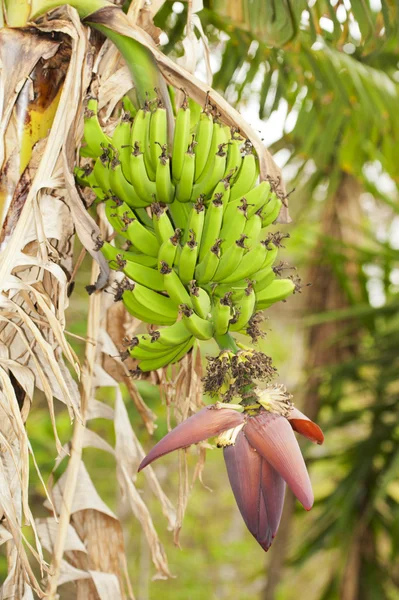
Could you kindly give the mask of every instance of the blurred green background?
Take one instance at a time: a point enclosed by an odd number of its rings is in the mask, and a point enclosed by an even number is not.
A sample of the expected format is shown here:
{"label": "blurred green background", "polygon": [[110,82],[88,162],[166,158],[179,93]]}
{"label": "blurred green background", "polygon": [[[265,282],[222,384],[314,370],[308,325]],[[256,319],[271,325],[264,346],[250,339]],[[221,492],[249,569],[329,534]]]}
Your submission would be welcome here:
{"label": "blurred green background", "polygon": [[[397,600],[399,596],[399,431],[398,424],[399,390],[398,375],[399,321],[399,222],[397,149],[399,145],[399,20],[395,3],[387,0],[348,0],[234,2],[214,0],[198,13],[208,40],[214,87],[259,130],[283,170],[288,191],[296,188],[289,200],[293,224],[274,227],[291,234],[281,258],[297,268],[305,286],[302,293],[268,312],[262,349],[274,358],[280,381],[286,383],[298,405],[324,428],[326,440],[322,448],[303,444],[316,496],[315,508],[306,514],[288,494],[280,532],[266,556],[245,528],[230,492],[221,451],[208,451],[203,482],[213,491],[196,482],[190,499],[181,536],[181,550],[175,547],[157,502],[145,495],[176,579],[151,581],[154,572],[142,530],[132,515],[125,515],[126,548],[134,590],[138,600],[261,600],[291,600],[305,597],[309,600]],[[182,55],[188,4],[165,1],[154,22],[162,29],[162,50],[176,58]],[[28,420],[29,437],[44,476],[51,474],[55,449],[46,406],[38,401]],[[85,449],[84,460],[102,498],[116,512],[118,507],[114,459],[103,451]],[[89,281],[90,262],[86,259],[79,273],[69,312],[68,331],[85,336],[87,299],[84,287]],[[176,454],[160,460],[155,469],[167,494],[176,503],[178,486]],[[155,387],[140,381],[138,385],[146,402],[158,416],[157,440],[166,432],[165,411]],[[153,445],[126,392],[124,396],[133,427],[147,450]],[[43,490],[33,471],[31,485],[36,515],[42,514]],[[62,441],[68,441],[71,431],[68,415],[60,410],[57,421]],[[112,423],[96,419],[92,427],[113,444]],[[98,397],[113,405],[113,390],[103,388]],[[189,463],[192,474],[196,459],[196,449],[192,449]],[[198,63],[198,75],[205,76],[205,58]],[[83,346],[70,338],[81,357]],[[138,485],[146,485],[139,475]]]}

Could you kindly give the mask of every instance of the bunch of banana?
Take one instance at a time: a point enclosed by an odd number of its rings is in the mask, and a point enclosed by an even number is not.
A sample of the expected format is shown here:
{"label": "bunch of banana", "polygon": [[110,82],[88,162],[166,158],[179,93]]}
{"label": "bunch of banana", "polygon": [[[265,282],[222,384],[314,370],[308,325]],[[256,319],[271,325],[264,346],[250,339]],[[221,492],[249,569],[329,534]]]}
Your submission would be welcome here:
{"label": "bunch of banana", "polygon": [[188,102],[186,98],[176,115],[173,142],[169,145],[166,110],[159,101],[144,104],[132,120],[128,113],[122,116],[111,138],[104,133],[98,119],[96,100],[90,99],[85,116],[83,154],[94,163],[76,172],[78,184],[89,186],[105,206],[105,213],[116,235],[113,243],[103,242],[99,244],[112,269],[124,272],[125,278],[117,293],[129,312],[144,322],[162,329],[135,337],[130,352],[143,371],[155,369],[177,361],[191,348],[196,340],[204,340],[223,335],[229,331],[245,333],[253,315],[290,295],[296,289],[292,279],[280,279],[273,268],[279,245],[265,235],[263,230],[276,220],[283,202],[269,181],[258,182],[258,160],[249,141],[242,138],[238,131],[222,124],[209,102],[193,126]]}

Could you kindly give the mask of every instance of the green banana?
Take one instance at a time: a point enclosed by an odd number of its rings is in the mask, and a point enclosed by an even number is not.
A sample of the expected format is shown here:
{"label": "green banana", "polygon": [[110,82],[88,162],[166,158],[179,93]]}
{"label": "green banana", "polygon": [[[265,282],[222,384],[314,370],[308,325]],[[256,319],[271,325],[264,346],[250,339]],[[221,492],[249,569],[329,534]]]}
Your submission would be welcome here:
{"label": "green banana", "polygon": [[156,186],[155,182],[150,180],[149,178],[144,160],[144,155],[140,150],[140,146],[137,141],[134,146],[134,149],[130,156],[130,165],[131,181],[135,190],[140,198],[150,204],[154,201],[154,197],[156,197]]}
{"label": "green banana", "polygon": [[261,213],[262,217],[262,227],[266,227],[274,222],[277,218],[280,212],[282,204],[282,200],[273,192],[271,196],[272,196],[270,201],[264,208]]}
{"label": "green banana", "polygon": [[212,322],[202,318],[197,314],[191,308],[186,305],[181,305],[182,321],[186,327],[189,332],[195,337],[200,340],[207,340],[212,338],[214,333],[214,328]]}
{"label": "green banana", "polygon": [[194,149],[195,159],[195,182],[199,179],[205,166],[211,148],[213,131],[213,120],[211,115],[206,106],[204,110],[200,115],[200,116],[196,132],[196,138],[197,144]]}
{"label": "green banana", "polygon": [[252,145],[247,144],[245,149],[246,153],[243,158],[240,169],[232,186],[231,195],[231,200],[234,200],[243,196],[252,189],[258,176],[258,172],[257,159],[252,151]]}
{"label": "green banana", "polygon": [[136,299],[134,295],[134,284],[132,285],[133,289],[124,290],[122,297],[123,302],[128,311],[134,316],[147,323],[157,325],[171,325],[175,322],[175,318],[164,316],[152,310],[145,306]]}
{"label": "green banana", "polygon": [[154,170],[158,164],[159,152],[158,146],[162,147],[167,145],[167,112],[161,101],[159,99],[157,109],[152,113],[150,122],[149,131],[150,148],[151,156],[151,160]]}
{"label": "green banana", "polygon": [[238,281],[256,274],[265,261],[268,250],[265,242],[261,242],[256,245],[244,255],[237,269],[236,269],[222,280],[223,283],[230,283]]}
{"label": "green banana", "polygon": [[216,199],[221,200],[223,204],[224,210],[225,211],[228,205],[230,197],[230,180],[227,176],[227,178],[221,179],[214,189],[214,190],[210,199],[210,203]]}
{"label": "green banana", "polygon": [[110,155],[109,150],[105,150],[100,157],[96,159],[93,170],[93,174],[98,185],[104,194],[108,194],[110,190],[109,171],[108,167],[110,159]]}
{"label": "green banana", "polygon": [[242,162],[241,149],[244,139],[235,131],[233,131],[231,139],[228,142],[228,151],[227,155],[226,166],[224,176],[231,176],[231,183],[233,183],[241,166]]}
{"label": "green banana", "polygon": [[201,195],[209,196],[217,184],[222,178],[224,174],[226,159],[226,153],[224,150],[225,144],[223,143],[218,145],[218,151],[215,153],[211,167],[205,176],[197,183],[192,188],[191,200],[194,200]]}
{"label": "green banana", "polygon": [[144,226],[134,215],[132,216],[127,212],[121,217],[125,225],[121,232],[132,244],[137,250],[151,256],[157,257],[160,248],[160,244],[155,234]]}
{"label": "green banana", "polygon": [[166,263],[172,266],[177,262],[176,259],[177,250],[181,234],[181,229],[176,229],[173,236],[172,236],[163,242],[160,247],[157,264],[159,269],[161,269],[162,263]]}
{"label": "green banana", "polygon": [[119,268],[131,280],[156,291],[165,291],[163,277],[160,272],[153,268],[127,260],[125,264],[124,260],[120,263]]}
{"label": "green banana", "polygon": [[256,293],[260,292],[267,287],[273,282],[276,277],[274,270],[269,266],[260,270],[259,270],[255,277],[254,289]]}
{"label": "green banana", "polygon": [[202,319],[206,319],[210,316],[211,312],[211,300],[209,295],[206,290],[202,288],[197,286],[195,280],[191,280],[189,287],[189,291],[192,304],[194,310]]}
{"label": "green banana", "polygon": [[[148,102],[146,101],[143,108],[138,111],[132,125],[131,145],[134,149],[139,148],[143,153],[142,160],[145,170],[144,172],[140,166],[140,172],[146,175],[146,179],[155,180],[155,165],[153,166],[151,162],[149,139],[149,132],[151,117],[151,110]],[[130,159],[130,171],[132,174],[132,162]],[[133,186],[135,181],[131,179]]]}
{"label": "green banana", "polygon": [[[155,258],[144,254],[131,252],[119,249],[109,243],[109,242],[102,242],[101,251],[102,253],[107,260],[107,261],[115,264],[119,266],[124,261],[129,261],[149,267],[153,267],[156,266],[157,262]],[[112,263],[109,267],[113,268]]]}
{"label": "green banana", "polygon": [[111,162],[109,172],[109,185],[111,190],[114,195],[123,201],[132,208],[141,208],[149,206],[148,202],[141,200],[135,191],[133,186],[128,182],[123,173],[122,165],[117,156],[115,156]]}
{"label": "green banana", "polygon": [[199,253],[199,262],[202,262],[207,255],[208,255],[211,248],[214,244],[216,239],[220,238],[220,234],[223,218],[223,203],[221,199],[215,199],[209,205],[206,212]]}
{"label": "green banana", "polygon": [[254,312],[256,299],[256,296],[252,285],[248,285],[239,303],[235,308],[237,309],[237,315],[234,321],[236,322],[230,322],[230,327],[228,328],[232,331],[240,331],[246,326]]}
{"label": "green banana", "polygon": [[259,185],[255,187],[245,194],[245,198],[247,202],[247,212],[248,218],[252,217],[259,209],[263,209],[268,202],[271,197],[271,192],[270,183],[267,181],[262,181]]}
{"label": "green banana", "polygon": [[252,217],[248,218],[244,228],[244,234],[246,234],[248,247],[251,248],[259,239],[261,233],[262,227],[262,219],[259,213],[255,213]]}
{"label": "green banana", "polygon": [[241,205],[236,207],[234,211],[233,216],[229,218],[225,217],[223,219],[223,225],[220,234],[222,241],[221,247],[223,252],[238,239],[243,233],[247,220],[245,202]]}
{"label": "green banana", "polygon": [[175,189],[171,179],[170,164],[170,160],[166,153],[167,146],[161,146],[161,154],[158,159],[156,174],[156,197],[158,202],[168,204],[173,202],[175,193]]}
{"label": "green banana", "polygon": [[136,301],[143,305],[144,308],[149,308],[149,309],[162,317],[169,318],[175,322],[178,315],[178,305],[170,298],[146,287],[136,282],[135,282],[132,294]]}
{"label": "green banana", "polygon": [[165,209],[158,203],[153,203],[151,207],[153,218],[154,230],[160,244],[162,244],[166,241],[173,237],[175,232],[172,224]]}
{"label": "green banana", "polygon": [[198,254],[198,244],[195,237],[193,230],[190,230],[189,234],[189,238],[182,250],[179,259],[178,270],[179,268],[179,277],[183,284],[187,285],[193,278]]}
{"label": "green banana", "polygon": [[125,178],[130,182],[130,153],[131,131],[131,126],[132,120],[129,113],[124,113],[114,131],[112,138],[112,145],[117,152],[121,163],[122,172]]}
{"label": "green banana", "polygon": [[186,97],[178,111],[176,118],[172,155],[172,175],[174,181],[180,181],[182,173],[185,156],[189,144],[190,128],[190,110],[188,106],[187,98]]}
{"label": "green banana", "polygon": [[226,333],[229,327],[229,323],[232,316],[231,296],[231,292],[227,292],[221,299],[217,299],[213,306],[213,319],[216,335],[222,335]]}
{"label": "green banana", "polygon": [[240,238],[223,252],[216,271],[213,277],[213,281],[219,282],[237,269],[240,264],[246,249],[245,242],[247,236],[243,234]]}
{"label": "green banana", "polygon": [[[186,153],[185,153],[183,165],[179,182],[177,186],[176,193],[176,199],[180,202],[190,202],[193,190],[193,185],[195,165],[195,155],[193,151],[193,147],[194,141],[189,146]],[[173,167],[173,160],[172,165]]]}
{"label": "green banana", "polygon": [[270,245],[266,242],[265,241],[267,250],[265,260],[262,264],[261,269],[264,269],[271,266],[275,261],[277,257],[278,252],[278,248],[275,246],[270,247]]}
{"label": "green banana", "polygon": [[295,291],[295,285],[291,279],[276,279],[271,284],[261,291],[256,293],[256,310],[262,310],[268,307],[274,303],[285,299]]}
{"label": "green banana", "polygon": [[88,102],[84,117],[84,138],[89,148],[95,157],[99,157],[103,152],[103,148],[108,146],[111,142],[111,138],[104,133],[98,119],[98,101],[92,97]]}
{"label": "green banana", "polygon": [[[208,154],[206,158],[206,162],[199,177],[195,179],[195,186],[197,186],[210,176],[212,173],[215,155],[218,150],[220,145],[227,144],[228,140],[224,127],[218,122],[216,120],[213,124],[211,145]],[[195,197],[198,197],[201,192],[197,192]],[[219,178],[220,180],[223,176],[223,173]]]}
{"label": "green banana", "polygon": [[179,228],[186,231],[187,224],[187,220],[189,213],[190,209],[190,205],[188,203],[174,202],[169,205],[169,210],[173,220],[174,226]]}
{"label": "green banana", "polygon": [[151,118],[151,113],[149,107],[147,103],[145,103],[145,106],[137,112],[134,118],[131,130],[131,147],[135,147],[137,143],[141,148],[145,149],[147,147],[148,129]]}
{"label": "green banana", "polygon": [[191,300],[189,295],[180,278],[174,270],[166,263],[162,263],[160,272],[163,276],[164,284],[164,288],[167,292],[172,300],[178,305],[182,304],[186,304],[191,307]]}
{"label": "green banana", "polygon": [[177,349],[172,350],[171,353],[165,356],[141,361],[139,364],[139,369],[144,372],[147,372],[152,370],[156,370],[179,361],[182,358],[190,351],[193,346],[195,342],[195,337],[190,337],[188,341]]}
{"label": "green banana", "polygon": [[106,217],[116,233],[118,233],[127,239],[126,233],[123,229],[124,224],[122,218],[125,207],[128,208],[126,204],[121,200],[115,196],[111,196],[111,197],[105,200],[104,204]]}
{"label": "green banana", "polygon": [[204,226],[205,208],[202,197],[200,197],[192,206],[188,219],[188,223],[183,236],[183,244],[187,241],[189,236],[189,232],[192,231],[195,237],[196,242],[200,246],[201,242],[202,234]]}
{"label": "green banana", "polygon": [[157,342],[162,345],[166,347],[173,347],[181,344],[187,341],[191,337],[191,333],[187,331],[186,327],[182,321],[178,321],[170,326],[166,328],[159,330],[159,337],[157,338]]}
{"label": "green banana", "polygon": [[220,248],[221,240],[217,239],[206,254],[204,258],[199,262],[195,270],[195,278],[197,282],[201,285],[206,284],[211,281],[217,269],[219,263],[220,257]]}

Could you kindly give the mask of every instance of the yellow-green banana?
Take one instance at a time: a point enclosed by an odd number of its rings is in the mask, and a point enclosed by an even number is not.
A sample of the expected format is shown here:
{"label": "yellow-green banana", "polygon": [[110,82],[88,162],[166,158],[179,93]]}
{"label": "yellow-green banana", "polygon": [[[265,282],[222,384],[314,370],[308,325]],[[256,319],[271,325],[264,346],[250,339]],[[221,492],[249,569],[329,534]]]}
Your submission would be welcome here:
{"label": "yellow-green banana", "polygon": [[176,182],[179,181],[182,175],[183,165],[190,140],[190,109],[189,109],[186,97],[178,111],[176,118],[173,144],[172,159],[172,172],[173,178]]}
{"label": "yellow-green banana", "polygon": [[130,182],[130,163],[131,141],[131,125],[132,121],[129,113],[124,113],[114,131],[112,138],[112,146],[117,151],[124,177]]}
{"label": "yellow-green banana", "polygon": [[202,262],[209,253],[210,249],[214,245],[216,240],[220,238],[220,234],[223,218],[223,203],[221,199],[215,199],[208,206],[204,220],[204,224],[199,253],[199,262]]}
{"label": "yellow-green banana", "polygon": [[178,305],[183,304],[188,304],[191,308],[191,300],[188,292],[182,282],[180,278],[174,270],[166,263],[162,263],[160,272],[163,276],[164,280],[164,288],[167,292],[172,300]]}
{"label": "yellow-green banana", "polygon": [[261,291],[256,293],[256,310],[262,310],[267,308],[274,303],[285,299],[295,291],[295,285],[291,279],[276,279],[271,284]]}
{"label": "yellow-green banana", "polygon": [[216,335],[222,335],[226,333],[229,327],[229,323],[232,316],[231,303],[231,292],[229,292],[220,299],[215,299],[215,302],[213,306],[213,319]]}
{"label": "yellow-green banana", "polygon": [[238,281],[245,278],[254,276],[265,261],[267,253],[266,243],[261,242],[256,245],[244,255],[238,267],[229,275],[222,280],[223,283],[229,283]]}
{"label": "yellow-green banana", "polygon": [[158,159],[156,174],[156,197],[158,202],[169,204],[173,202],[175,193],[175,189],[171,179],[170,164],[170,160],[166,152],[166,145],[161,147],[162,151]]}
{"label": "yellow-green banana", "polygon": [[176,262],[176,256],[180,238],[181,234],[181,229],[176,229],[173,235],[162,243],[159,250],[157,263],[160,270],[163,262],[173,267]]}
{"label": "yellow-green banana", "polygon": [[247,235],[241,235],[238,240],[226,249],[226,251],[222,253],[217,269],[212,279],[214,281],[218,282],[223,280],[238,268],[244,255],[246,248],[245,243]]}
{"label": "yellow-green banana", "polygon": [[190,230],[188,240],[182,249],[179,259],[178,270],[179,268],[179,277],[183,284],[187,285],[193,278],[196,265],[197,261],[198,251],[198,244],[195,237],[193,230]]}
{"label": "yellow-green banana", "polygon": [[111,142],[111,138],[104,133],[98,119],[98,101],[92,97],[88,102],[84,118],[84,138],[88,146],[93,153],[94,156],[99,157],[103,152],[103,147],[107,147]]}
{"label": "yellow-green banana", "polygon": [[237,315],[233,322],[230,323],[229,329],[232,331],[241,331],[248,323],[250,319],[254,312],[256,299],[255,293],[252,285],[249,284],[239,302],[235,307]]}
{"label": "yellow-green banana", "polygon": [[219,238],[211,247],[209,251],[205,254],[204,258],[200,261],[196,267],[195,272],[195,278],[197,282],[201,285],[209,283],[212,279],[217,269],[219,263],[220,257],[220,247],[221,241]]}
{"label": "yellow-green banana", "polygon": [[211,315],[211,300],[209,294],[202,287],[198,287],[195,280],[191,280],[189,287],[189,290],[193,308],[197,314],[203,319],[208,319]]}
{"label": "yellow-green banana", "polygon": [[255,182],[258,176],[258,172],[257,159],[253,153],[251,145],[247,145],[246,154],[244,155],[240,169],[232,186],[230,199],[234,200],[242,197],[253,188]]}
{"label": "yellow-green banana", "polygon": [[212,322],[202,318],[188,306],[182,304],[181,308],[182,320],[188,331],[199,340],[207,340],[213,337],[214,332],[214,328]]}
{"label": "yellow-green banana", "polygon": [[207,161],[209,153],[211,148],[213,131],[213,119],[206,107],[201,114],[199,120],[196,132],[196,138],[197,144],[194,149],[195,159],[195,181],[197,181],[201,175]]}

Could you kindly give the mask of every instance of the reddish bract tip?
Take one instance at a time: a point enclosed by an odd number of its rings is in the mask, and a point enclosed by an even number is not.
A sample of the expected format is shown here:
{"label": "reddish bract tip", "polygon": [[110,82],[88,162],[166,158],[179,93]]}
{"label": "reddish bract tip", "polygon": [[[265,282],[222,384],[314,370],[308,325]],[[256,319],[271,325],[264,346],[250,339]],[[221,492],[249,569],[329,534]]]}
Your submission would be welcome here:
{"label": "reddish bract tip", "polygon": [[249,418],[244,428],[245,435],[248,441],[273,468],[281,475],[305,509],[309,510],[313,504],[314,498],[308,473],[299,446],[292,429],[286,418],[276,414],[263,411],[256,416]]}
{"label": "reddish bract tip", "polygon": [[140,471],[156,459],[175,450],[183,448],[217,435],[224,431],[235,427],[243,423],[245,417],[240,413],[231,409],[217,409],[214,404],[202,409],[177,426],[155,445],[143,460],[140,465],[138,471]]}
{"label": "reddish bract tip", "polygon": [[324,441],[324,436],[322,431],[320,427],[300,411],[297,408],[293,407],[287,419],[288,419],[293,429],[311,441],[321,445]]}

